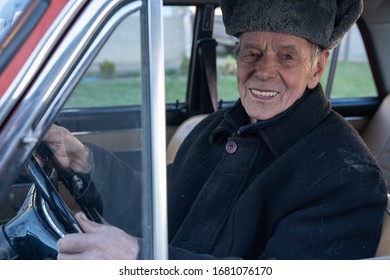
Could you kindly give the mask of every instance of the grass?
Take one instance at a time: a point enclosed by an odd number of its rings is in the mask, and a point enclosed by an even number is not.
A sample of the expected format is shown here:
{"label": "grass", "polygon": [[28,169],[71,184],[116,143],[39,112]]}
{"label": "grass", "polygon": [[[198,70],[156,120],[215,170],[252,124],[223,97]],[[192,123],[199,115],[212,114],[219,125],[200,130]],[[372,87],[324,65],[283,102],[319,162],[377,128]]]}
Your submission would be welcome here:
{"label": "grass", "polygon": [[[140,104],[142,99],[141,94],[141,80],[139,76],[132,75],[128,77],[121,77],[109,79],[104,79],[89,77],[82,80],[76,88],[66,105],[67,108],[82,107],[113,106],[129,105]],[[335,78],[332,89],[332,98],[376,96],[376,91],[371,72],[367,63],[339,62],[336,71]],[[185,98],[187,76],[178,74],[174,72],[169,72],[166,76],[166,97],[167,103],[184,102]],[[235,75],[230,75],[220,74],[218,77],[218,91],[219,99],[226,101],[235,101],[238,97]],[[327,83],[327,71],[321,81],[324,86]]]}
{"label": "grass", "polygon": [[[332,87],[332,91],[331,98],[340,98],[377,96],[376,88],[374,82],[370,67],[367,63],[342,62],[337,64],[334,82]],[[327,70],[321,81],[322,85],[326,85],[326,84],[328,74]]]}
{"label": "grass", "polygon": [[[105,106],[103,107],[141,104],[142,99],[141,82],[141,77],[134,77],[106,79],[94,78],[89,77],[82,80],[77,86],[66,105],[67,108],[94,107]],[[166,78],[166,98],[168,103],[174,103],[178,100],[184,102],[186,88],[187,76],[175,74],[169,74]]]}
{"label": "grass", "polygon": [[101,79],[95,78],[88,78],[81,81],[68,101],[66,107],[70,108],[85,107],[112,106],[116,106],[136,104],[141,104],[141,83],[140,78],[133,77],[131,78]]}

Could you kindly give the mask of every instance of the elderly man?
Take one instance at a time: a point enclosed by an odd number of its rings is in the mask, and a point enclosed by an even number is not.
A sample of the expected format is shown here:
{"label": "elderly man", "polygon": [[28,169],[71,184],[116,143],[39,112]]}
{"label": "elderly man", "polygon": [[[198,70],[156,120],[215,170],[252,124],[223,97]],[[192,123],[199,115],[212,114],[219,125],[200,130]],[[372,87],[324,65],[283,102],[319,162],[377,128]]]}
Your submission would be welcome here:
{"label": "elderly man", "polygon": [[[330,49],[337,45],[362,12],[362,2],[358,0],[314,0],[294,1],[272,0],[221,0],[221,6],[227,33],[239,38],[236,56],[239,99],[233,107],[212,114],[199,124],[185,140],[168,172],[169,255],[171,259],[202,259],[225,258],[258,259],[353,259],[373,257],[378,243],[383,216],[386,206],[386,185],[379,167],[358,135],[341,116],[332,111],[319,82],[324,72]],[[139,249],[137,239],[112,226],[95,224],[80,214],[76,216],[86,234],[69,234],[58,241],[59,259],[101,258],[136,259]],[[90,172],[91,167],[85,167],[91,148],[72,141],[62,146],[68,156],[67,165],[79,172]],[[91,178],[97,184],[105,179],[97,177],[105,172],[101,152],[92,151],[94,165]],[[53,148],[60,143],[53,127],[44,140]],[[109,161],[111,165],[126,168],[113,157]],[[83,152],[88,156],[81,159]]]}

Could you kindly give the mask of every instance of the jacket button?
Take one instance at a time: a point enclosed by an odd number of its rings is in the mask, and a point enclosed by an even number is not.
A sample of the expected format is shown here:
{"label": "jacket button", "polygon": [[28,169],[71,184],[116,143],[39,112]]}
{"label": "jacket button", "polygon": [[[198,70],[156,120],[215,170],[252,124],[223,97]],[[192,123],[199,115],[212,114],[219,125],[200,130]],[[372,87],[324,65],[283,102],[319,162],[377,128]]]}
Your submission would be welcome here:
{"label": "jacket button", "polygon": [[230,154],[232,154],[236,152],[237,148],[237,143],[234,141],[228,141],[226,145],[226,151]]}

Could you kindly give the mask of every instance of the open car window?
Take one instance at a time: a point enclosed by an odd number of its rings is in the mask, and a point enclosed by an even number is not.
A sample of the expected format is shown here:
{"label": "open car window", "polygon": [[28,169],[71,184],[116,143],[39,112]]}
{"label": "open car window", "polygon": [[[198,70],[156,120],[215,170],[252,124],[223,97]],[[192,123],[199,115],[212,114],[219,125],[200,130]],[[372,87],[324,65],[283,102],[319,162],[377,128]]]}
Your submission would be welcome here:
{"label": "open car window", "polygon": [[359,30],[356,24],[355,24],[350,31],[346,34],[338,48],[331,51],[331,55],[324,75],[321,80],[322,86],[326,89],[326,93],[331,99],[344,98],[377,97],[377,91],[375,85],[374,80],[368,59],[366,50]]}
{"label": "open car window", "polygon": [[[37,144],[11,185],[1,184],[0,218],[1,230],[10,246],[11,256],[20,259],[56,259],[56,241],[67,233],[80,231],[73,217],[79,211],[84,211],[91,220],[111,224],[139,239],[141,248],[140,259],[155,259],[153,236],[158,228],[151,220],[164,212],[160,206],[158,214],[152,216],[153,202],[152,180],[155,175],[150,163],[154,152],[151,127],[157,117],[153,117],[156,98],[148,95],[164,96],[163,88],[155,86],[157,80],[164,81],[158,75],[158,64],[152,55],[146,56],[140,51],[149,47],[149,39],[157,45],[156,37],[150,38],[145,26],[145,21],[149,20],[148,24],[160,24],[156,18],[150,19],[146,13],[147,9],[141,1],[130,1],[123,6],[109,1],[105,2],[93,1],[86,8],[85,17],[89,19],[92,13],[101,14],[101,9],[108,13],[108,18],[93,17],[96,22],[86,20],[69,31],[66,40],[62,41],[52,59],[45,64],[44,75],[32,88],[30,94],[45,96],[32,100],[21,99],[20,118],[31,123],[31,130],[41,132],[55,124],[55,134],[61,139],[65,130],[84,145],[89,153],[86,159],[90,168],[81,172],[76,172],[53,155],[56,151],[48,141],[33,140],[27,144]],[[121,63],[113,65],[113,46],[122,56]],[[164,185],[158,189],[163,193],[158,199],[164,201]],[[165,147],[165,138],[156,141]],[[93,36],[87,37],[83,34],[94,31]],[[165,159],[161,171],[165,177]],[[51,93],[53,98],[46,102]],[[156,52],[155,57],[160,58],[160,54]],[[163,218],[160,223],[166,226]],[[32,109],[34,113],[25,113]]]}

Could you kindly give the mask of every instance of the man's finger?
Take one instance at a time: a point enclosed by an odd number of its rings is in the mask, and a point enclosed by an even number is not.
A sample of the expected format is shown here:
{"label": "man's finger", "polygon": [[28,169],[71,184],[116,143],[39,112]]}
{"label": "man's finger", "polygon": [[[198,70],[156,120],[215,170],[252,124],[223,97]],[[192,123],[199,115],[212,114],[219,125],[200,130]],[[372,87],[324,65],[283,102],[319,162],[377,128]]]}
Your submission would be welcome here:
{"label": "man's finger", "polygon": [[77,234],[69,234],[62,238],[58,240],[57,245],[57,251],[61,254],[75,254],[84,252],[88,240],[86,236],[84,234],[80,234],[76,233]]}
{"label": "man's finger", "polygon": [[76,220],[84,231],[85,233],[89,233],[98,232],[102,230],[103,225],[96,223],[88,219],[84,213],[80,212],[75,215]]}

